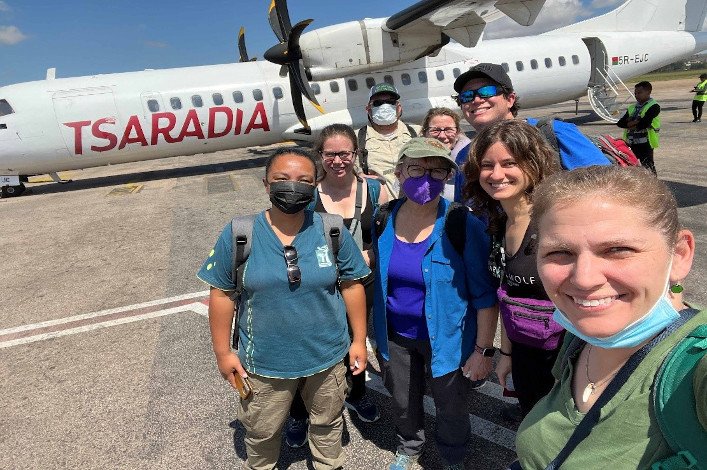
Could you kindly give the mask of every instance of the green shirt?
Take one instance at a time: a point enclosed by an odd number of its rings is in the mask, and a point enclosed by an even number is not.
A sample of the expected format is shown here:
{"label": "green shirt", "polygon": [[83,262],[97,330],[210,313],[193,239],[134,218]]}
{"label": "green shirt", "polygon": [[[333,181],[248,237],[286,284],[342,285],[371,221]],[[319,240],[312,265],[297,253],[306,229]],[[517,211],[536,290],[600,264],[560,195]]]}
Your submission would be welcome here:
{"label": "green shirt", "polygon": [[[687,334],[700,324],[707,322],[707,312],[701,311],[679,329],[652,349],[619,391],[602,409],[600,418],[590,434],[573,451],[561,467],[570,469],[593,468],[632,469],[649,469],[652,463],[665,459],[674,453],[663,437],[655,418],[651,394],[656,374],[670,350]],[[576,409],[571,388],[574,367],[581,347],[573,357],[566,357],[565,352],[571,342],[581,340],[568,333],[552,372],[557,380],[551,392],[535,406],[520,425],[516,440],[517,453],[523,470],[542,470],[557,456],[584,415]],[[696,378],[695,383],[704,383],[707,379],[707,369],[695,370],[706,377]],[[706,407],[698,407],[699,413],[707,413]],[[701,422],[707,422],[707,416],[700,416]]]}

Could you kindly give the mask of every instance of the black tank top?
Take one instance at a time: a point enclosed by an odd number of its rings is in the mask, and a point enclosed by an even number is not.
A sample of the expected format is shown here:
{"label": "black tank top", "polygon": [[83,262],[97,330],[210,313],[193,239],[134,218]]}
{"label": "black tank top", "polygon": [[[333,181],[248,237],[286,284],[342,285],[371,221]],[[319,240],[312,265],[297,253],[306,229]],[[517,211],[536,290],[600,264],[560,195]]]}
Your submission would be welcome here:
{"label": "black tank top", "polygon": [[[373,205],[370,200],[368,192],[368,184],[365,189],[366,193],[364,196],[366,199],[366,203],[361,215],[361,234],[364,251],[370,249],[372,241],[371,234],[373,210]],[[328,213],[324,207],[321,199],[317,193],[317,199],[314,211],[322,213]],[[344,223],[347,228],[349,228],[353,218],[344,218]]]}

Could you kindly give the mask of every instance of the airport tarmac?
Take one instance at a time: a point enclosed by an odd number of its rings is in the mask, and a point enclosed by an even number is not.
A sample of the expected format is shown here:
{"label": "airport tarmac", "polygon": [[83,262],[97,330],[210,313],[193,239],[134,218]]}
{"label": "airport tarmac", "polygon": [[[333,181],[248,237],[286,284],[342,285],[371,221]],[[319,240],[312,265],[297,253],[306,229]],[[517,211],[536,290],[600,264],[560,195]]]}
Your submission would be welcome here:
{"label": "airport tarmac", "polygon": [[[222,229],[234,215],[261,211],[268,203],[262,184],[263,164],[271,148],[252,148],[143,162],[71,172],[72,184],[32,183],[23,197],[0,200],[0,215],[4,228],[0,243],[0,382],[3,390],[0,425],[0,469],[71,468],[92,469],[238,468],[245,456],[242,427],[235,420],[236,394],[219,376],[211,350],[206,313],[206,287],[194,276]],[[655,83],[653,95],[662,106],[661,148],[656,151],[657,173],[677,195],[682,222],[696,234],[697,256],[690,277],[684,282],[687,301],[707,306],[704,278],[707,273],[707,167],[704,144],[705,123],[691,124],[690,105],[694,80]],[[468,469],[502,469],[512,460],[515,426],[503,420],[497,412],[503,401],[498,385],[490,383],[469,395],[468,409],[475,434],[466,463]],[[381,406],[382,419],[369,425],[346,413],[345,450],[348,460],[345,468],[383,468],[394,452],[395,440],[387,398],[374,369],[368,382],[372,398]],[[520,116],[556,116],[577,123],[587,135],[621,134],[616,126],[599,120],[582,99],[575,117],[575,102],[524,112]],[[279,469],[311,469],[307,447],[295,451],[283,448]],[[434,469],[442,467],[435,446],[430,442],[420,462],[422,468]],[[434,428],[433,406],[427,398],[429,436]]]}

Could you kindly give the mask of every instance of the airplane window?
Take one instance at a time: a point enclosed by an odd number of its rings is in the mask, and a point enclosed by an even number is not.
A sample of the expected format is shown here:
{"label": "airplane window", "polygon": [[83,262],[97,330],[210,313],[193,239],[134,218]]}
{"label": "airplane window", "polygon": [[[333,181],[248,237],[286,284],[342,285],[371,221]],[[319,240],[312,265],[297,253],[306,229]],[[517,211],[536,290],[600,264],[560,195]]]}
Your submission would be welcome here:
{"label": "airplane window", "polygon": [[274,87],[272,91],[275,98],[276,99],[282,99],[284,95],[282,89],[279,87]]}
{"label": "airplane window", "polygon": [[458,78],[461,74],[461,72],[459,68],[454,68],[453,70],[453,74],[454,78]]}
{"label": "airplane window", "polygon": [[530,62],[531,68],[531,69],[536,70],[538,68],[538,64],[537,60],[533,59],[532,58]]}
{"label": "airplane window", "polygon": [[549,58],[545,58],[544,61],[546,68],[551,68],[552,66],[552,60]]}
{"label": "airplane window", "polygon": [[427,75],[425,71],[421,71],[419,72],[418,73],[418,78],[420,83],[427,83]]}
{"label": "airplane window", "polygon": [[215,105],[222,105],[224,102],[222,95],[219,93],[216,93],[212,94],[212,99]]}
{"label": "airplane window", "polygon": [[558,58],[558,62],[560,66],[564,66],[566,65],[566,61],[564,56],[559,56]]}
{"label": "airplane window", "polygon": [[244,100],[242,92],[238,91],[234,91],[232,95],[235,103],[242,103]]}
{"label": "airplane window", "polygon": [[147,102],[148,108],[151,112],[159,112],[160,109],[158,101],[153,99],[149,99]]}
{"label": "airplane window", "polygon": [[172,97],[170,100],[170,102],[172,109],[177,110],[181,109],[182,108],[182,104],[180,98],[176,97]]}
{"label": "airplane window", "polygon": [[201,96],[199,95],[193,95],[191,99],[193,106],[198,108],[203,106],[203,100]]}
{"label": "airplane window", "polygon": [[394,81],[392,76],[388,75],[385,75],[384,78],[384,82],[390,84],[390,85],[394,85]]}
{"label": "airplane window", "polygon": [[501,64],[503,69],[507,74],[510,71],[509,64],[504,62],[504,63]]}
{"label": "airplane window", "polygon": [[411,85],[411,78],[409,74],[405,73],[404,72],[401,76],[401,80],[403,84],[404,85],[406,86]]}
{"label": "airplane window", "polygon": [[0,116],[3,116],[14,113],[14,111],[8,101],[4,99],[0,99]]}
{"label": "airplane window", "polygon": [[524,66],[522,61],[516,61],[516,68],[519,72],[524,70]]}
{"label": "airplane window", "polygon": [[351,91],[357,91],[358,87],[358,84],[356,80],[355,79],[351,79],[349,80],[348,81],[348,86]]}
{"label": "airplane window", "polygon": [[443,81],[444,79],[444,72],[441,70],[437,70],[436,72],[436,76],[439,81]]}
{"label": "airplane window", "polygon": [[576,55],[572,55],[572,61],[574,65],[578,65],[579,63],[579,57]]}
{"label": "airplane window", "polygon": [[375,79],[372,77],[367,77],[365,81],[366,81],[366,86],[368,89],[372,88],[375,84]]}
{"label": "airplane window", "polygon": [[319,95],[321,92],[321,90],[319,84],[315,83],[311,83],[311,87],[315,95]]}
{"label": "airplane window", "polygon": [[339,87],[338,82],[334,81],[331,81],[330,83],[330,87],[331,91],[335,93],[339,91]]}
{"label": "airplane window", "polygon": [[263,99],[263,94],[261,90],[259,89],[254,89],[252,93],[253,97],[256,101],[262,101]]}

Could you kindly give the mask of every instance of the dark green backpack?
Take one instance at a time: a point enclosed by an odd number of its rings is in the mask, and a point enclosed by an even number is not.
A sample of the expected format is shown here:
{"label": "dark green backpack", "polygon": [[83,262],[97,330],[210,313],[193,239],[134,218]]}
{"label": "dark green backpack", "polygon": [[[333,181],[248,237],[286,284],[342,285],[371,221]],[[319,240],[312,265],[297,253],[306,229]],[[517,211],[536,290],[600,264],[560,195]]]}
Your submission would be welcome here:
{"label": "dark green backpack", "polygon": [[[707,371],[707,324],[701,324],[675,346],[662,365],[656,378],[653,396],[655,413],[663,436],[676,454],[651,466],[652,470],[702,469],[707,470],[707,422],[701,424],[697,415],[697,407],[707,408],[707,383],[694,383],[695,371],[700,370],[700,375]],[[701,402],[696,402],[696,395]]]}

